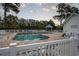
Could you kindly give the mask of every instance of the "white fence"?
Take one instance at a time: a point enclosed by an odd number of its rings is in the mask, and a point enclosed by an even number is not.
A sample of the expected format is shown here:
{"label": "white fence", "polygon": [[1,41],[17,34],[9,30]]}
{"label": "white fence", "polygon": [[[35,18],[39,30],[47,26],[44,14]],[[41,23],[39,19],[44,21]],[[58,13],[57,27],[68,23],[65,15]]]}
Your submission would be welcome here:
{"label": "white fence", "polygon": [[52,41],[41,43],[37,43],[33,44],[25,45],[16,46],[16,43],[12,43],[11,42],[10,47],[2,48],[0,48],[0,55],[5,56],[17,56],[15,55],[20,56],[75,56],[79,55],[79,39],[69,38],[71,39],[65,39]]}

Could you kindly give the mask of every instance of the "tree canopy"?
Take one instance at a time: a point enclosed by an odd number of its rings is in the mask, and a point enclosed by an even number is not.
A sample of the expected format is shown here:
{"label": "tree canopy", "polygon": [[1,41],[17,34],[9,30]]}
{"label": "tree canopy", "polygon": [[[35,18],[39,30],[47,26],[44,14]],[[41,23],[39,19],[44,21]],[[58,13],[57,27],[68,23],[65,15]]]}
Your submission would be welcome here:
{"label": "tree canopy", "polygon": [[2,3],[2,6],[4,10],[4,19],[6,23],[6,18],[7,14],[5,13],[10,12],[10,10],[14,11],[16,13],[20,12],[19,11],[20,3]]}
{"label": "tree canopy", "polygon": [[[25,19],[24,18],[18,19],[18,17],[13,15],[10,15],[6,16],[6,21],[7,19],[6,23],[4,22],[0,22],[0,29],[46,29],[46,27],[49,23],[50,24],[54,27],[53,29],[55,29],[55,23],[50,19],[50,21],[44,21],[32,20],[28,21]],[[6,25],[6,26],[5,27],[5,25]]]}
{"label": "tree canopy", "polygon": [[59,14],[54,16],[54,18],[56,18],[61,21],[60,22],[62,25],[62,20],[68,18],[72,13],[76,13],[79,14],[79,9],[77,7],[73,7],[70,5],[65,3],[61,3],[56,6],[57,7],[57,11]]}

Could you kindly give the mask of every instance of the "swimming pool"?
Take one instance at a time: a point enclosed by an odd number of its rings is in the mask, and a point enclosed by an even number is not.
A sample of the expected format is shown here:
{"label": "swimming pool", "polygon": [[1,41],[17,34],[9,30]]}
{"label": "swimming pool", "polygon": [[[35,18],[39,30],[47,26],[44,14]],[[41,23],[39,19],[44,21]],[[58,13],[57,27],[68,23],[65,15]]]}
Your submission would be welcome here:
{"label": "swimming pool", "polygon": [[15,37],[16,40],[21,40],[19,41],[28,40],[46,40],[50,37],[38,34],[17,34]]}

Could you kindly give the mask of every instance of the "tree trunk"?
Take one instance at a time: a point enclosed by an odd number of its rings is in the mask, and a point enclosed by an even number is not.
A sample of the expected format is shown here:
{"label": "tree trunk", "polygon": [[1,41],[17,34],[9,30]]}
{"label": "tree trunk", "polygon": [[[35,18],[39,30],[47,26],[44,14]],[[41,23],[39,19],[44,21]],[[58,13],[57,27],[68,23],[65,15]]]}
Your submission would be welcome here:
{"label": "tree trunk", "polygon": [[62,18],[60,21],[60,26],[62,26]]}
{"label": "tree trunk", "polygon": [[4,20],[6,24],[6,2],[4,5]]}
{"label": "tree trunk", "polygon": [[60,30],[62,30],[62,18],[60,21]]}

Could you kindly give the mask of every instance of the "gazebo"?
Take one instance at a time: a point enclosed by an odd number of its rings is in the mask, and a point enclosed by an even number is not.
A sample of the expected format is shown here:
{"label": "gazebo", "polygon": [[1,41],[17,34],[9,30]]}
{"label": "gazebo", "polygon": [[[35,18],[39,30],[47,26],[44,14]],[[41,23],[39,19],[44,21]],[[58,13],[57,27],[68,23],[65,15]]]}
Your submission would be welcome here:
{"label": "gazebo", "polygon": [[47,30],[51,30],[52,32],[53,26],[50,24],[49,23],[46,27]]}

